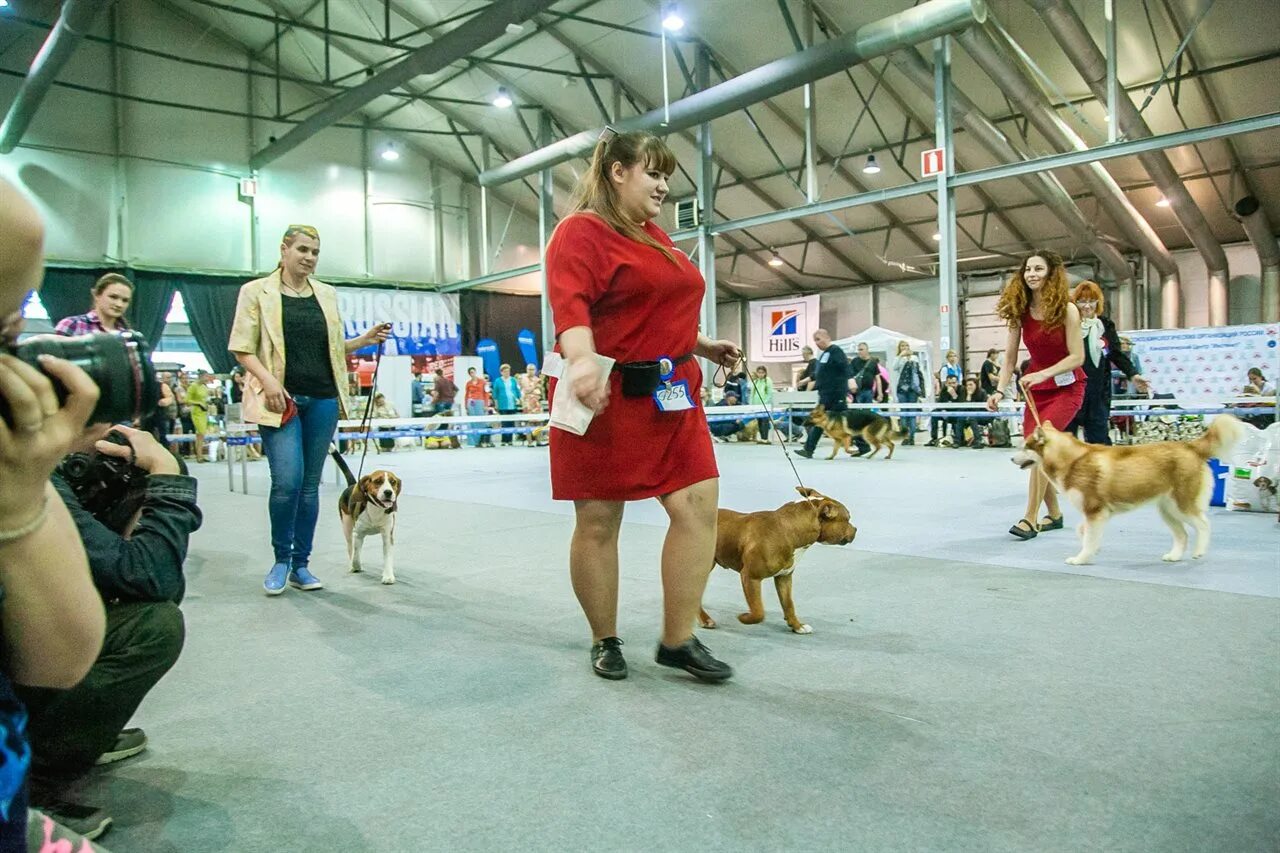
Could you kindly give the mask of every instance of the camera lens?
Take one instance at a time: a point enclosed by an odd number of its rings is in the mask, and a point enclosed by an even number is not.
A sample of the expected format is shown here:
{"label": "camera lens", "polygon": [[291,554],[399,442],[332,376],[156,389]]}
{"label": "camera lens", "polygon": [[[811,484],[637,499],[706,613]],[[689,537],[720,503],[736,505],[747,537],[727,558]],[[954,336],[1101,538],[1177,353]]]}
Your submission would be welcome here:
{"label": "camera lens", "polygon": [[[136,423],[153,412],[158,405],[158,386],[147,341],[140,335],[129,330],[120,334],[102,333],[78,337],[42,337],[19,343],[12,352],[16,357],[41,369],[36,357],[47,354],[67,360],[82,368],[99,388],[100,394],[89,423]],[[52,380],[60,402],[65,401],[66,391],[57,380]]]}

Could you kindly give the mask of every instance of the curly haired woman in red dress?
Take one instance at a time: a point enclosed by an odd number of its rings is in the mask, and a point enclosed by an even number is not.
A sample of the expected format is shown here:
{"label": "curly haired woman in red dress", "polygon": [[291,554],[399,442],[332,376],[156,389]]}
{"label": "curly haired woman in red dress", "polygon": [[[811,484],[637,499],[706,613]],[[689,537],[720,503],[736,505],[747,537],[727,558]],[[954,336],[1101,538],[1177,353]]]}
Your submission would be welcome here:
{"label": "curly haired woman in red dress", "polygon": [[[705,680],[729,679],[733,669],[713,657],[692,632],[714,556],[719,475],[701,402],[702,369],[694,355],[731,367],[742,355],[732,342],[711,340],[699,332],[699,318],[706,285],[697,269],[652,220],[659,214],[677,160],[663,141],[647,133],[634,132],[602,138],[576,190],[569,215],[557,226],[546,253],[547,288],[560,351],[567,362],[560,381],[570,382],[574,396],[597,412],[584,436],[552,428],[550,448],[553,498],[575,501],[575,525],[570,554],[571,582],[593,633],[592,667],[601,678],[620,679],[628,674],[617,634],[618,536],[626,501],[658,498],[671,520],[662,553],[664,623],[656,660]],[[644,376],[655,384],[623,393],[623,365],[633,377],[655,362],[663,364],[663,401],[658,401],[658,370]],[[602,376],[596,352],[616,359],[618,365],[608,377]]]}
{"label": "curly haired woman in red dress", "polygon": [[[1085,374],[1081,367],[1084,357],[1079,309],[1070,301],[1069,285],[1062,258],[1053,252],[1038,250],[1027,257],[1003,290],[995,311],[1008,325],[1006,351],[996,390],[987,401],[992,412],[1007,395],[1006,391],[1021,343],[1025,345],[1031,356],[1029,369],[1019,383],[1034,401],[1042,421],[1064,430],[1072,421],[1082,404],[1085,390]],[[1022,540],[1034,538],[1040,531],[1062,529],[1063,521],[1056,490],[1037,465],[1030,470],[1027,508],[1023,517],[1008,532]],[[1023,417],[1024,438],[1034,431],[1036,424],[1029,406]],[[1049,514],[1037,523],[1033,522],[1043,501]]]}

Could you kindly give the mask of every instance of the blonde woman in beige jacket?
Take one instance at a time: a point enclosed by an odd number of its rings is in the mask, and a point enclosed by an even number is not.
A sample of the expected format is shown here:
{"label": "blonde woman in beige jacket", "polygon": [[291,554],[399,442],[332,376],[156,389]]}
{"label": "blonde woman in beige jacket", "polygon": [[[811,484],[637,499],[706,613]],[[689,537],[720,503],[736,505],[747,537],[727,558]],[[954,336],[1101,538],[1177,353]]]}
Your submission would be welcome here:
{"label": "blonde woman in beige jacket", "polygon": [[264,591],[273,596],[283,592],[287,584],[303,590],[321,589],[323,585],[308,569],[319,504],[318,490],[325,457],[339,418],[350,411],[347,403],[346,354],[385,340],[391,324],[378,323],[357,338],[344,339],[335,288],[312,278],[320,251],[319,233],[312,226],[290,225],[282,238],[280,266],[267,277],[248,282],[241,289],[228,348],[247,372],[242,408],[244,421],[258,424],[271,475],[269,511],[274,562],[264,581]]}

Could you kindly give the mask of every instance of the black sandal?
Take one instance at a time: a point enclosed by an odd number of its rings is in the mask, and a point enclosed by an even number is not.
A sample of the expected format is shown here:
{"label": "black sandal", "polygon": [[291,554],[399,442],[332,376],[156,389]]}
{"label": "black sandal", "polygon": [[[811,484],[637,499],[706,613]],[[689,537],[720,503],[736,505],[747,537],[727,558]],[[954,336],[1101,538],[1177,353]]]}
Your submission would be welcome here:
{"label": "black sandal", "polygon": [[1047,515],[1043,518],[1050,520],[1048,524],[1042,519],[1038,527],[1040,531],[1056,530],[1064,528],[1064,521],[1063,516],[1059,516],[1055,519],[1051,516]]}
{"label": "black sandal", "polygon": [[[1010,534],[1024,541],[1034,538],[1039,534],[1036,528],[1028,519],[1024,518],[1009,529]],[[1025,529],[1019,526],[1022,524],[1028,525]]]}

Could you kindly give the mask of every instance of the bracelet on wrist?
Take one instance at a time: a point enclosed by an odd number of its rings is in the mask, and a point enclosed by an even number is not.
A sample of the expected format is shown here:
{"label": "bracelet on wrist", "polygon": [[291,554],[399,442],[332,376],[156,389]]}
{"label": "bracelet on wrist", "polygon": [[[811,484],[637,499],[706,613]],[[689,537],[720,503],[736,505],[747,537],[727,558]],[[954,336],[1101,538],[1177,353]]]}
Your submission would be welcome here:
{"label": "bracelet on wrist", "polygon": [[46,493],[39,510],[35,517],[20,527],[10,530],[0,530],[0,544],[5,544],[22,539],[39,529],[44,523],[48,516],[49,508],[49,499]]}

